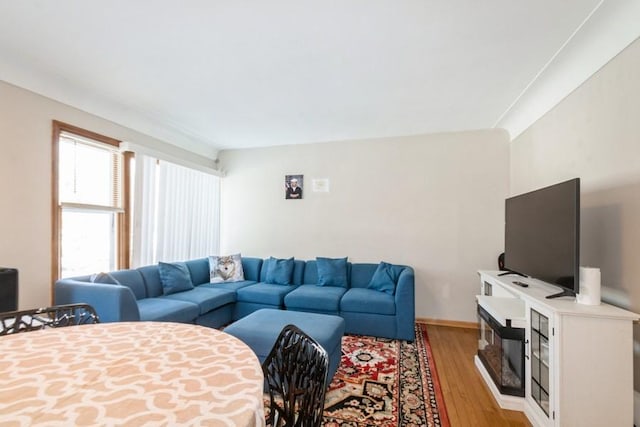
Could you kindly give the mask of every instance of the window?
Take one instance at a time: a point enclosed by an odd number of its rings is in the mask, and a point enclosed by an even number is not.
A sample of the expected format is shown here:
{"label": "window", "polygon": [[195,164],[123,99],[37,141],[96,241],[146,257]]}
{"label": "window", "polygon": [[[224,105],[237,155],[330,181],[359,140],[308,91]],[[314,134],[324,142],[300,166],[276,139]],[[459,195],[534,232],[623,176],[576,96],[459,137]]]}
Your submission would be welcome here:
{"label": "window", "polygon": [[179,164],[158,157],[130,143],[126,143],[66,124],[53,121],[53,144],[52,277],[54,282],[59,278],[154,264],[160,261],[186,260],[216,254],[219,246],[219,214],[220,180],[216,171],[207,167],[176,160]]}
{"label": "window", "polygon": [[127,219],[125,212],[123,189],[124,185],[123,156],[119,151],[119,141],[68,125],[54,121],[53,166],[53,274],[54,278],[74,276],[114,270],[127,267],[128,247]]}

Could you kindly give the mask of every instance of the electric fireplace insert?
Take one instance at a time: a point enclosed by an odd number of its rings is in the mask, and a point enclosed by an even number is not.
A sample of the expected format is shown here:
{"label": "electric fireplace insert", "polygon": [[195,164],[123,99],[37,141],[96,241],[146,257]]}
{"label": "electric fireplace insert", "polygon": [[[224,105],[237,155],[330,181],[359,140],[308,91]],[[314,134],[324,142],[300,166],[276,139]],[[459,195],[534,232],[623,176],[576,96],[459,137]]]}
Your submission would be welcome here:
{"label": "electric fireplace insert", "polygon": [[478,357],[491,377],[501,394],[525,397],[525,383],[524,348],[525,332],[524,328],[511,327],[511,320],[506,320],[506,325],[502,325],[495,319],[482,307],[478,305],[479,328]]}

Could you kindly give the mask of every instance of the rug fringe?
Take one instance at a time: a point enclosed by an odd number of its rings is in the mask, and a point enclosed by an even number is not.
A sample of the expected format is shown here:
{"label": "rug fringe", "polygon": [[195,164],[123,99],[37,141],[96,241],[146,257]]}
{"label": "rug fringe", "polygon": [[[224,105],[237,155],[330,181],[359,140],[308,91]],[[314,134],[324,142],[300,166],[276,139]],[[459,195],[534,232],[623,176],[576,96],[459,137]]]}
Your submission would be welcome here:
{"label": "rug fringe", "polygon": [[442,391],[441,384],[437,371],[437,365],[432,351],[430,342],[427,331],[426,325],[418,323],[415,326],[417,336],[419,335],[422,337],[425,348],[427,358],[431,373],[431,379],[433,384],[436,403],[437,408],[438,406],[438,413],[440,420],[441,427],[450,427],[450,422],[446,405],[444,400],[444,396]]}

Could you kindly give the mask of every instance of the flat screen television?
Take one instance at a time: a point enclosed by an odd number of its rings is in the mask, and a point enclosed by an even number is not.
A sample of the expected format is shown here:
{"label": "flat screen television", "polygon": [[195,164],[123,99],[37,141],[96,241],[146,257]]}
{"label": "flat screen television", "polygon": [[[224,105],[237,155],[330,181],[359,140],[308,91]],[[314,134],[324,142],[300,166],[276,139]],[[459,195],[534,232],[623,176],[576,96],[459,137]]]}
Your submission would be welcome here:
{"label": "flat screen television", "polygon": [[505,206],[505,249],[504,268],[509,272],[529,276],[560,287],[564,291],[546,298],[561,296],[575,296],[579,291],[579,240],[580,218],[580,179],[577,178],[506,199]]}

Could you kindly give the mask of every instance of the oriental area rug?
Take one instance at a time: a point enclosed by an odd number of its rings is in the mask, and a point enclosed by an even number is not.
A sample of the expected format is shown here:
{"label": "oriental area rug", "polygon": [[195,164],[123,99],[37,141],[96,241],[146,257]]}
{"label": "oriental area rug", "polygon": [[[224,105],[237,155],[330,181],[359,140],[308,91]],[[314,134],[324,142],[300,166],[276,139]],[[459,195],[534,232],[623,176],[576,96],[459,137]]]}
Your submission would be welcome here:
{"label": "oriental area rug", "polygon": [[330,427],[405,426],[450,426],[429,342],[425,325],[416,324],[416,341],[411,342],[372,337],[345,335],[342,342],[342,361],[326,394],[323,426]]}

